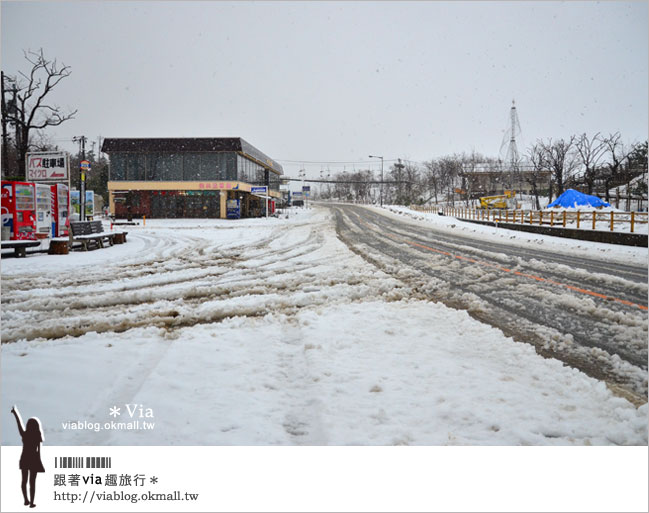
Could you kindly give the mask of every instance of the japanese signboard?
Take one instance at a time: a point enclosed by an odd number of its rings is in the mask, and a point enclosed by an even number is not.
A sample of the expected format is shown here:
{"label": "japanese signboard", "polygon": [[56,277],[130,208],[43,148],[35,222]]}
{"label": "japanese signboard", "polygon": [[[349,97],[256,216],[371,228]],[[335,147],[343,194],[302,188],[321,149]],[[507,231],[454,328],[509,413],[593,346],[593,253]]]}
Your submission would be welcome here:
{"label": "japanese signboard", "polygon": [[251,193],[254,194],[266,194],[267,192],[267,187],[265,186],[260,186],[256,187],[251,187]]}
{"label": "japanese signboard", "polygon": [[68,180],[68,156],[67,152],[48,152],[44,153],[29,153],[26,155],[27,181],[55,181],[60,182]]}

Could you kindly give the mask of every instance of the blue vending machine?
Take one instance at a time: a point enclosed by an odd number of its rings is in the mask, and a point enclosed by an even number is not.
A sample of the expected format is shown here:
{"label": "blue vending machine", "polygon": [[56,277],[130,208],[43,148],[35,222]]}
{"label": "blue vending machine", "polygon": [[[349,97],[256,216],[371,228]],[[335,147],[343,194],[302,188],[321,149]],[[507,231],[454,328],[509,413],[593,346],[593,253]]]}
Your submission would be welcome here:
{"label": "blue vending machine", "polygon": [[241,215],[240,206],[240,199],[229,199],[226,203],[226,215],[228,219],[240,219]]}

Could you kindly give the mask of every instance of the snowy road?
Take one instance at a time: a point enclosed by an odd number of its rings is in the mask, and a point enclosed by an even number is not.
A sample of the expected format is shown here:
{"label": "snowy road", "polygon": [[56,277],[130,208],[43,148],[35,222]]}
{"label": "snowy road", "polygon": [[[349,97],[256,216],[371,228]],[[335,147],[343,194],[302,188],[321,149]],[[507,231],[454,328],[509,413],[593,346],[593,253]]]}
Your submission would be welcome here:
{"label": "snowy road", "polygon": [[514,339],[534,344],[540,354],[557,358],[591,375],[637,395],[637,402],[647,401],[647,267],[599,260],[595,257],[578,256],[516,246],[445,233],[426,226],[353,205],[333,206],[339,236],[353,250],[389,274],[407,278],[420,297],[441,301],[450,306],[468,310],[473,317],[498,328]]}
{"label": "snowy road", "polygon": [[[598,348],[590,362],[599,361],[610,379],[640,391],[646,384],[646,371],[629,360],[646,349],[647,313],[622,303],[577,295],[571,288],[557,292],[550,285],[413,246],[405,241],[434,248],[430,229],[350,207],[336,206],[331,209],[293,210],[288,218],[240,220],[150,220],[145,226],[129,227],[128,243],[96,251],[2,259],[2,443],[21,443],[7,404],[17,404],[25,416],[37,415],[44,425],[46,445],[340,445],[445,444],[488,445],[647,444],[647,403],[638,408],[601,382],[554,359],[539,356],[531,344],[514,342],[509,334],[542,341],[555,353],[582,356],[566,330],[538,323],[543,313],[519,318],[513,303],[524,302],[537,310],[544,300],[561,301],[553,316],[573,307],[590,313],[590,324],[622,338],[628,346],[629,361]],[[511,256],[485,245],[472,249],[467,241],[446,240],[443,251],[521,270],[529,260],[524,252]],[[615,277],[600,269],[606,288],[592,287],[635,303],[643,286],[624,275],[617,259]],[[594,270],[557,271],[553,268],[542,276],[579,284]],[[493,318],[492,309],[506,315],[510,308],[516,329]],[[490,299],[505,286],[509,290],[499,302]],[[631,347],[637,333],[643,336],[644,346]],[[128,409],[151,416],[126,416]],[[607,329],[606,317],[620,326]],[[464,308],[455,310],[431,298]],[[124,416],[109,416],[115,406]],[[150,422],[149,427],[128,422]]]}

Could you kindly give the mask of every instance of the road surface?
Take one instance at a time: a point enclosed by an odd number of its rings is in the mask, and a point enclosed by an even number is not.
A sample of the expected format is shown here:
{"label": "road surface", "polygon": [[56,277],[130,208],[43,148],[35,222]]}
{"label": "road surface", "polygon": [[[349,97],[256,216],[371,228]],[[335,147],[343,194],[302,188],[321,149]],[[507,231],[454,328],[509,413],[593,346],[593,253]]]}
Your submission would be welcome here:
{"label": "road surface", "polygon": [[437,232],[434,228],[388,215],[357,205],[331,204],[338,235],[351,249],[384,271],[409,284],[415,296],[442,302],[452,307],[467,310],[472,316],[501,330],[518,341],[533,344],[541,355],[558,359],[596,378],[604,380],[614,390],[638,404],[647,401],[647,267],[620,264],[479,240]]}

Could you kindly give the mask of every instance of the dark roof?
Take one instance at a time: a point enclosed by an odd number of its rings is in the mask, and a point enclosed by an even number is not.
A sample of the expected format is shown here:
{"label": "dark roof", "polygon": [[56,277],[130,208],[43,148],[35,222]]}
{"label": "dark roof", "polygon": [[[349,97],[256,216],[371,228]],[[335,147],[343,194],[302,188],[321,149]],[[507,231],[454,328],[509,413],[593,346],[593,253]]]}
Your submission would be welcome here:
{"label": "dark roof", "polygon": [[283,167],[240,137],[233,138],[105,138],[102,147],[101,151],[109,154],[113,152],[239,152],[251,157],[263,165],[279,174],[283,172]]}

